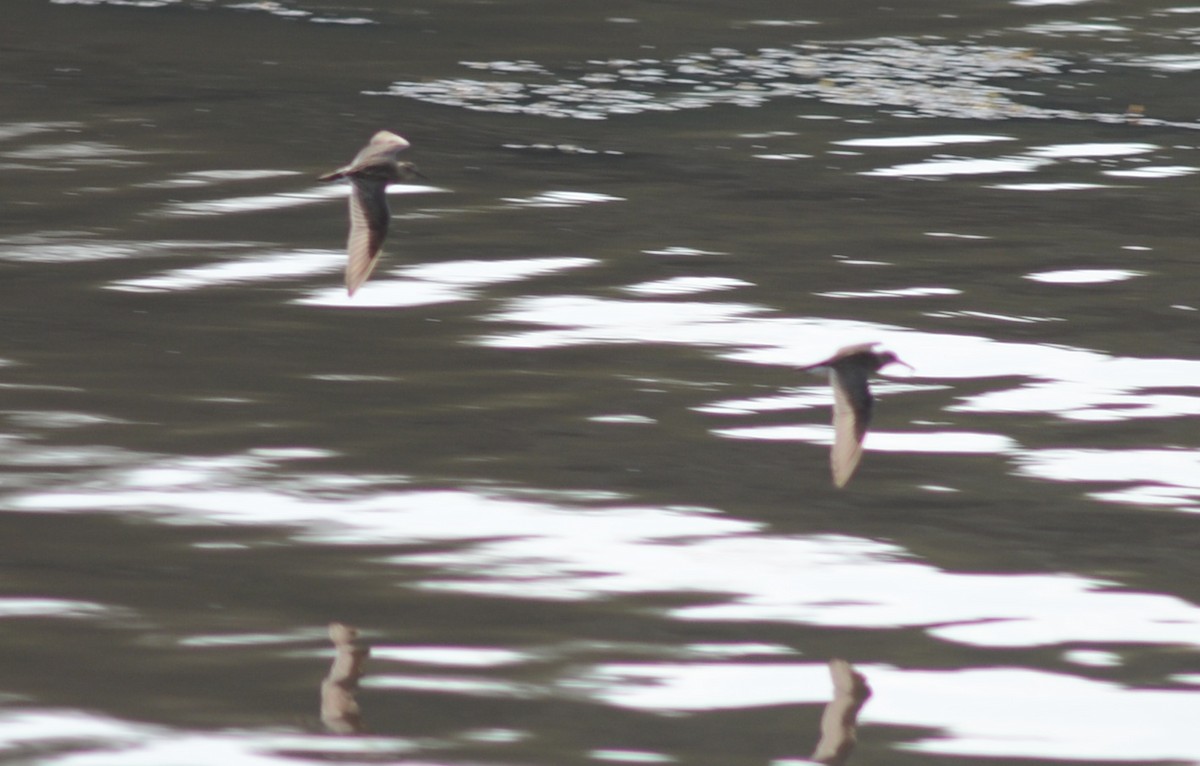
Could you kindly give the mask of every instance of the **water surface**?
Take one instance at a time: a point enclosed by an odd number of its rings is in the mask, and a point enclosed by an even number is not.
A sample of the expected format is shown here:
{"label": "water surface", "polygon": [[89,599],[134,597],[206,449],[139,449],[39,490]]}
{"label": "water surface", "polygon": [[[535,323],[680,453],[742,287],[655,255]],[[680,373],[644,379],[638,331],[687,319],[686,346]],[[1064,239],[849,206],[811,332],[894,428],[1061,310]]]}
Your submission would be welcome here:
{"label": "water surface", "polygon": [[[0,36],[5,108],[0,118],[3,432],[0,747],[3,760],[38,764],[599,763],[791,764],[812,753],[834,656],[850,660],[872,685],[851,763],[1200,763],[1200,606],[1196,557],[1200,475],[1195,219],[1198,177],[1197,8],[1155,2],[872,5],[782,2],[660,4],[264,2],[180,0],[11,0]],[[342,287],[346,187],[314,180],[345,161],[379,128],[403,134],[429,183],[392,188],[393,228],[380,269],[352,300]],[[860,471],[843,491],[828,478],[831,394],[822,378],[797,371],[850,343],[879,341],[913,366],[877,380],[878,410]],[[362,726],[322,724],[318,691],[334,654],[326,625],[356,625],[372,651],[356,694]]]}

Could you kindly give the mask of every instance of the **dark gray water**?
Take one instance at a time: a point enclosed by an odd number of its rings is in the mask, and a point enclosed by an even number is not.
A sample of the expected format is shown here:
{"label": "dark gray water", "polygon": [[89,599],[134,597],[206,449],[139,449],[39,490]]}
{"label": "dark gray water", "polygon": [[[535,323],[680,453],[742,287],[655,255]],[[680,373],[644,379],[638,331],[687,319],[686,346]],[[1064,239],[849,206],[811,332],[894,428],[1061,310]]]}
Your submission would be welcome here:
{"label": "dark gray water", "polygon": [[[629,2],[459,1],[6,0],[0,32],[0,394],[0,761],[64,766],[341,763],[470,764],[791,764],[813,752],[833,656],[851,660],[875,689],[861,716],[855,764],[1200,763],[1200,428],[1200,299],[1196,251],[1200,170],[1200,8],[1163,2]],[[429,185],[394,187],[392,232],[381,267],[352,301],[343,290],[346,186],[317,184],[381,128],[405,135]],[[863,463],[847,489],[833,489],[828,470],[831,395],[824,381],[795,369],[859,341],[881,341],[915,369],[886,369]],[[335,653],[325,631],[332,620],[358,627],[372,650],[357,695],[362,724],[322,722],[318,691]]]}

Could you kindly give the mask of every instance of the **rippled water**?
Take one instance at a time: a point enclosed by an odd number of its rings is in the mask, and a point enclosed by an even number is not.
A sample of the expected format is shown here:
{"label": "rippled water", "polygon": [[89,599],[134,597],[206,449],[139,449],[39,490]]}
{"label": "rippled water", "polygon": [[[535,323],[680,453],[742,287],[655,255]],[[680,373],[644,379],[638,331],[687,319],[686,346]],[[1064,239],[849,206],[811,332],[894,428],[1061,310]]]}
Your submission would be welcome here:
{"label": "rippled water", "polygon": [[[0,510],[0,761],[49,764],[592,763],[799,764],[812,752],[831,687],[829,659],[847,658],[871,684],[850,763],[1200,763],[1200,570],[1200,429],[1196,227],[1200,8],[1151,2],[863,3],[426,3],[186,0],[11,0],[0,33],[4,109],[0,117],[0,304],[4,313]],[[402,133],[429,183],[392,187],[393,227],[380,268],[352,300],[343,289],[346,187],[314,180],[345,161],[379,128]],[[831,486],[832,397],[825,379],[798,371],[848,344],[878,341],[914,368],[885,368],[863,463],[846,489]],[[331,621],[357,626],[371,657],[363,659],[327,633]]]}

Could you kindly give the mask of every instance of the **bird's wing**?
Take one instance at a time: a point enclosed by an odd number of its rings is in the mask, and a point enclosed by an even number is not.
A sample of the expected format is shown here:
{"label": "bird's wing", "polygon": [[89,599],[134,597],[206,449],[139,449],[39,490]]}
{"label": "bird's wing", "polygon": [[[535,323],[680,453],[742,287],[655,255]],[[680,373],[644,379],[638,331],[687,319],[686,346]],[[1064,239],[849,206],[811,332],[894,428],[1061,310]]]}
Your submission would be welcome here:
{"label": "bird's wing", "polygon": [[405,139],[393,133],[386,131],[378,131],[371,140],[355,157],[350,167],[357,170],[380,164],[395,162],[397,153],[411,146]]}
{"label": "bird's wing", "polygon": [[348,255],[345,277],[348,292],[351,297],[366,280],[376,264],[381,247],[387,233],[390,215],[386,199],[386,181],[366,178],[352,178],[353,189],[349,198],[350,228],[347,247]]}
{"label": "bird's wing", "polygon": [[872,415],[873,401],[868,385],[867,371],[852,365],[836,365],[831,369],[830,380],[834,395],[833,421],[835,430],[834,445],[831,452],[831,466],[835,485],[839,487],[846,486],[862,457],[862,444]]}
{"label": "bird's wing", "polygon": [[361,171],[372,166],[394,162],[396,158],[396,154],[410,146],[409,142],[396,134],[386,131],[380,131],[375,134],[367,145],[359,151],[350,163],[330,173],[320,176],[317,180],[326,181],[335,180]]}
{"label": "bird's wing", "polygon": [[864,343],[841,347],[829,358],[816,363],[799,367],[798,369],[804,371],[820,371],[826,369],[831,369],[838,362],[844,359],[869,351],[880,344],[876,342]]}

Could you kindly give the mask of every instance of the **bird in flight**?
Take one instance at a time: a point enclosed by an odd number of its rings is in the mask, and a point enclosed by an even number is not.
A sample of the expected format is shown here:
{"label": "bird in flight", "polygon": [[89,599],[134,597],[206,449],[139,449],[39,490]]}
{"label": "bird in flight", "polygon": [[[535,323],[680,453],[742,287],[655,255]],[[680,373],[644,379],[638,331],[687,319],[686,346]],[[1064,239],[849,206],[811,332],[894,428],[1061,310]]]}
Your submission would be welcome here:
{"label": "bird in flight", "polygon": [[318,178],[322,181],[331,181],[343,178],[349,179],[353,187],[349,200],[350,228],[347,245],[348,259],[345,274],[346,287],[350,296],[365,282],[376,264],[388,229],[390,214],[386,198],[386,187],[390,183],[424,178],[412,163],[398,161],[397,155],[411,144],[404,138],[388,131],[378,131],[348,165]]}
{"label": "bird in flight", "polygon": [[841,348],[830,358],[822,362],[801,368],[807,370],[827,370],[834,395],[833,421],[835,434],[831,457],[831,467],[834,484],[840,488],[847,484],[861,460],[863,442],[872,416],[874,400],[868,381],[869,376],[888,364],[897,363],[913,369],[890,351],[875,351],[876,343],[864,343]]}

